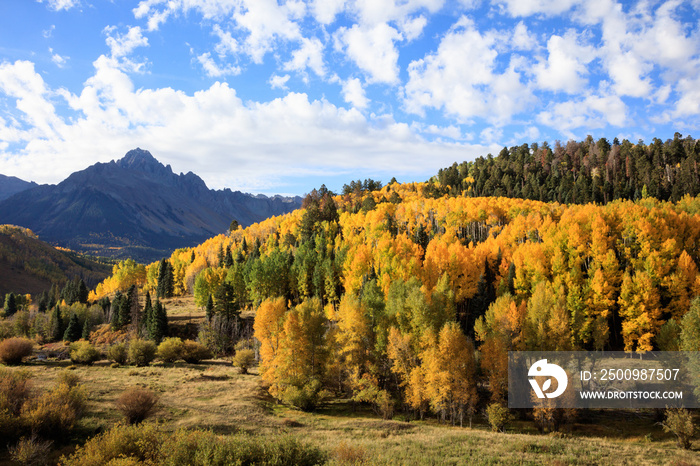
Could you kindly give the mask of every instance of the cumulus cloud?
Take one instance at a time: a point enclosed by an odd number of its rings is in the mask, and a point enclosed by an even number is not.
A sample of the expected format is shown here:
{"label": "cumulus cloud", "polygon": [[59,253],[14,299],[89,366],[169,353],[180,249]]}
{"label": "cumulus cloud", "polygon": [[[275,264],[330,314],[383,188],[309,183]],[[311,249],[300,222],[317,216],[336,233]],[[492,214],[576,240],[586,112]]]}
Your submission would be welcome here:
{"label": "cumulus cloud", "polygon": [[369,105],[369,100],[366,96],[365,91],[359,79],[357,78],[351,78],[342,83],[342,94],[345,102],[349,103],[355,107],[360,109],[364,109]]}
{"label": "cumulus cloud", "polygon": [[511,16],[518,17],[524,17],[534,15],[539,15],[552,16],[561,14],[569,10],[580,2],[580,0],[502,0],[495,2]]}
{"label": "cumulus cloud", "polygon": [[303,71],[307,68],[311,69],[319,76],[323,76],[326,74],[323,56],[324,45],[319,39],[315,38],[310,39],[302,38],[300,48],[294,51],[290,60],[284,64],[284,69],[288,71]]}
{"label": "cumulus cloud", "polygon": [[220,77],[240,74],[241,70],[239,67],[232,65],[226,65],[220,66],[213,60],[210,53],[206,52],[196,57],[208,77]]}
{"label": "cumulus cloud", "polygon": [[537,115],[538,122],[557,129],[569,137],[575,138],[573,130],[580,129],[587,130],[603,128],[609,125],[622,128],[627,122],[627,107],[620,97],[612,94],[591,94],[579,99],[565,101],[551,104],[548,108]]}
{"label": "cumulus cloud", "polygon": [[268,82],[272,89],[287,89],[286,83],[290,78],[289,74],[282,76],[273,74]]}
{"label": "cumulus cloud", "polygon": [[[218,82],[206,89],[190,94],[168,88],[154,89],[136,89],[128,76],[105,56],[95,62],[95,72],[78,95],[61,90],[61,96],[79,116],[68,119],[59,118],[47,99],[52,93],[29,61],[0,66],[0,91],[16,100],[18,108],[35,129],[33,134],[22,130],[15,139],[23,144],[23,149],[4,156],[2,173],[18,175],[29,173],[39,182],[55,181],[85,166],[85,160],[106,161],[121,156],[136,145],[147,147],[163,162],[172,164],[175,170],[194,170],[214,187],[259,188],[275,177],[321,173],[329,176],[361,166],[379,173],[429,173],[436,167],[493,149],[488,147],[430,142],[390,116],[366,117],[356,110],[339,107],[325,100],[312,100],[306,94],[291,92],[281,98],[260,102],[244,102],[233,88]],[[60,154],[60,167],[52,162]],[[96,146],[109,149],[96,152]]]}
{"label": "cumulus cloud", "polygon": [[398,83],[398,51],[395,46],[394,42],[402,39],[402,35],[393,27],[385,23],[380,23],[372,27],[355,25],[350,28],[340,28],[336,35],[340,45],[338,48],[344,48],[349,58],[362,70],[367,74],[368,82],[392,84]]}
{"label": "cumulus cloud", "polygon": [[468,122],[477,117],[498,124],[505,124],[517,113],[523,111],[532,99],[531,91],[522,81],[521,75],[512,63],[502,72],[497,71],[496,33],[490,32],[483,34],[477,30],[472,20],[463,16],[450,31],[443,37],[437,51],[410,63],[408,67],[409,79],[405,87],[405,98],[404,103],[407,110],[420,115],[427,108],[442,109],[446,113],[464,122]]}
{"label": "cumulus cloud", "polygon": [[572,94],[582,90],[589,83],[585,77],[588,73],[587,66],[596,56],[593,47],[579,44],[577,32],[570,30],[563,36],[552,35],[547,42],[548,57],[535,65],[534,70],[538,84],[541,88],[554,91],[564,91]]}

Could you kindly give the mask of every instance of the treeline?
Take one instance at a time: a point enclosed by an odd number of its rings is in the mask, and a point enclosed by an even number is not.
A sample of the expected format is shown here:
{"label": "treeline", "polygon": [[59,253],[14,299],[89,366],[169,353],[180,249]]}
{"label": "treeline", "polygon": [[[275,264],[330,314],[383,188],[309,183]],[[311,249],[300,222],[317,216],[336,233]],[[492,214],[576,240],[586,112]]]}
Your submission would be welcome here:
{"label": "treeline", "polygon": [[98,287],[93,299],[135,283],[147,291],[167,290],[174,295],[193,294],[198,305],[207,309],[209,332],[229,332],[228,348],[235,345],[234,328],[209,324],[217,319],[237,323],[241,310],[254,310],[262,377],[276,397],[308,410],[326,396],[349,396],[360,402],[370,402],[386,417],[396,408],[413,409],[419,414],[431,412],[457,423],[473,414],[478,392],[488,386],[492,400],[501,400],[505,394],[504,363],[508,350],[623,350],[679,349],[683,330],[695,321],[684,319],[692,299],[700,294],[700,199],[687,196],[674,203],[647,198],[635,202],[617,200],[604,205],[567,205],[501,197],[432,197],[436,189],[450,189],[439,182],[402,184],[394,183],[372,190],[358,185],[337,196],[322,188],[307,197],[303,209],[216,237],[195,248],[177,250],[169,259],[144,266],[125,261],[115,266],[115,274]]}
{"label": "treeline", "polygon": [[552,148],[547,142],[503,148],[496,157],[489,155],[441,169],[434,179],[441,186],[431,185],[428,194],[432,196],[452,195],[483,196],[501,196],[570,204],[605,203],[620,199],[633,200],[649,197],[676,202],[687,194],[695,197],[700,191],[700,144],[690,136],[684,138],[677,132],[673,138],[664,142],[656,138],[648,145],[640,140],[636,145],[627,140],[619,141],[615,138],[611,144],[605,137],[596,141],[590,136],[582,142],[570,141],[564,145],[557,140]]}

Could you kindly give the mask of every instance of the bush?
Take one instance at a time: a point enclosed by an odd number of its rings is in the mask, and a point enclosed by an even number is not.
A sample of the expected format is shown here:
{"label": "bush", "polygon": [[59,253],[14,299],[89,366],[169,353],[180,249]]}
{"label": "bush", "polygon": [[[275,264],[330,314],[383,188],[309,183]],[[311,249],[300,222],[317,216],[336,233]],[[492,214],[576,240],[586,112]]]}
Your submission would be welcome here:
{"label": "bush", "polygon": [[192,340],[184,340],[183,345],[182,357],[187,363],[198,364],[203,360],[208,359],[212,357],[211,351],[205,346],[199,343]]}
{"label": "bush", "polygon": [[75,364],[88,365],[88,366],[99,360],[101,356],[99,351],[87,341],[78,341],[70,345],[70,359]]}
{"label": "bush", "polygon": [[107,357],[119,365],[125,365],[128,360],[128,349],[126,343],[116,343],[109,347],[107,351]]}
{"label": "bush", "polygon": [[233,358],[233,366],[240,368],[241,374],[247,374],[249,368],[253,365],[255,358],[255,352],[250,349],[242,349],[237,351]]}
{"label": "bush", "polygon": [[129,424],[136,424],[140,423],[154,413],[158,400],[157,396],[151,391],[147,389],[135,387],[128,389],[121,394],[117,400],[116,404],[117,408],[125,417]]}
{"label": "bush", "polygon": [[16,365],[21,363],[22,359],[32,354],[33,350],[33,344],[31,340],[24,338],[15,337],[3,340],[0,344],[0,360],[7,365]]}
{"label": "bush", "polygon": [[176,337],[165,338],[157,347],[157,354],[158,358],[165,362],[170,363],[182,358],[184,345],[181,339]]}
{"label": "bush", "polygon": [[62,382],[48,392],[46,392],[37,398],[30,401],[23,406],[21,415],[32,432],[43,437],[52,437],[64,435],[73,427],[75,423],[82,415],[84,410],[86,397],[83,388],[79,385],[72,387]]}
{"label": "bush", "polygon": [[131,341],[128,348],[128,356],[131,363],[137,366],[145,366],[154,360],[157,349],[155,343],[149,340],[143,340],[137,339]]}
{"label": "bush", "polygon": [[280,399],[285,403],[306,412],[315,410],[322,400],[323,396],[321,390],[321,385],[319,381],[315,379],[313,379],[300,387],[294,386],[288,387],[282,391]]}
{"label": "bush", "polygon": [[51,451],[52,443],[51,441],[42,441],[37,438],[35,434],[30,437],[24,437],[20,439],[16,446],[8,448],[10,455],[13,460],[23,465],[28,465],[28,466],[49,464],[49,455]]}
{"label": "bush", "polygon": [[13,416],[18,416],[22,407],[30,397],[31,391],[30,377],[29,373],[23,370],[12,370],[2,368],[0,371],[0,412],[6,412]]}
{"label": "bush", "polygon": [[57,385],[64,384],[70,387],[77,387],[80,383],[80,377],[76,374],[73,373],[66,370],[59,373],[57,377],[56,383]]}
{"label": "bush", "polygon": [[681,408],[666,408],[666,419],[662,424],[664,432],[676,434],[678,445],[684,449],[690,449],[691,443],[695,435],[695,428],[691,413],[687,409]]}
{"label": "bush", "polygon": [[173,433],[166,433],[149,424],[131,425],[119,425],[89,440],[69,457],[62,457],[63,466],[84,466],[152,464],[175,465],[179,464],[221,466],[232,464],[285,465],[311,466],[325,463],[327,455],[317,447],[308,445],[290,437],[280,437],[276,438],[239,435],[221,437],[209,431],[191,430],[179,430]]}
{"label": "bush", "polygon": [[494,432],[505,432],[505,427],[513,420],[513,416],[510,412],[508,408],[503,406],[499,403],[493,403],[487,406],[486,413],[489,423]]}

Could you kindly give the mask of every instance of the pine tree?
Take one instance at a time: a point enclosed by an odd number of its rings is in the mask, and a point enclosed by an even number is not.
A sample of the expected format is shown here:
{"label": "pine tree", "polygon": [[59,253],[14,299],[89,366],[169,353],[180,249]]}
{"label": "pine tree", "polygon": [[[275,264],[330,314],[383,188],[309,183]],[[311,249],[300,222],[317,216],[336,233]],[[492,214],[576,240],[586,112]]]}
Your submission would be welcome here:
{"label": "pine tree", "polygon": [[149,334],[149,330],[153,319],[153,308],[149,290],[147,292],[145,300],[145,304],[142,318],[140,324],[140,332],[147,335]]}
{"label": "pine tree", "polygon": [[11,316],[17,312],[17,308],[16,299],[14,293],[8,293],[6,296],[4,306],[5,316],[7,317]]}
{"label": "pine tree", "polygon": [[77,290],[77,296],[78,302],[85,304],[88,302],[89,291],[85,283],[81,278],[78,283]]}
{"label": "pine tree", "polygon": [[79,340],[81,336],[81,327],[77,316],[74,312],[70,317],[68,325],[65,331],[62,340],[72,342]]}
{"label": "pine tree", "polygon": [[211,294],[209,294],[208,300],[206,306],[206,316],[208,321],[211,322],[211,320],[214,314],[214,306],[213,299]]}
{"label": "pine tree", "polygon": [[89,317],[86,316],[86,318],[82,329],[82,333],[81,338],[85,340],[89,340],[90,335],[92,328]]}
{"label": "pine tree", "polygon": [[162,259],[160,263],[159,268],[157,290],[157,298],[167,298],[172,297],[174,288],[174,279],[172,266],[168,260]]}
{"label": "pine tree", "polygon": [[63,337],[65,331],[60,306],[56,305],[52,313],[51,318],[51,336],[53,341],[62,341]]}
{"label": "pine tree", "polygon": [[168,320],[165,306],[157,299],[153,308],[153,315],[149,329],[150,336],[156,343],[160,343],[164,337],[168,335]]}
{"label": "pine tree", "polygon": [[224,265],[227,269],[228,268],[232,267],[234,262],[233,259],[230,245],[229,244],[226,248],[224,259]]}

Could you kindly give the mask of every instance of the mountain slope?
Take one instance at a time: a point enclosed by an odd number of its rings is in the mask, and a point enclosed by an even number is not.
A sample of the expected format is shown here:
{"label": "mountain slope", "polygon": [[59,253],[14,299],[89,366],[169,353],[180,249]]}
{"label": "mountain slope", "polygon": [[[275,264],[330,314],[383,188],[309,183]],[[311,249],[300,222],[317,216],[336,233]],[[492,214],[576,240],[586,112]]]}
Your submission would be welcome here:
{"label": "mountain slope", "polygon": [[93,286],[106,277],[111,270],[111,265],[100,263],[70,251],[59,250],[38,239],[36,235],[27,229],[10,225],[0,225],[0,296],[8,292],[36,294],[49,289],[53,283],[63,283],[69,279],[82,278],[88,286]]}
{"label": "mountain slope", "polygon": [[205,183],[194,173],[175,175],[169,166],[163,166],[147,151],[136,149],[127,153],[124,158],[108,163],[99,163],[73,174],[57,185],[45,185],[24,191],[0,203],[0,221],[24,226],[31,229],[44,240],[84,252],[114,257],[132,257],[138,260],[150,261],[169,254],[173,249],[194,245],[212,236],[226,231],[233,218],[245,226],[272,216],[288,212],[300,206],[300,198],[253,196],[227,190],[217,191],[208,189]]}
{"label": "mountain slope", "polygon": [[28,182],[13,176],[6,176],[0,174],[0,201],[10,197],[15,194],[28,189],[38,186],[35,182]]}

